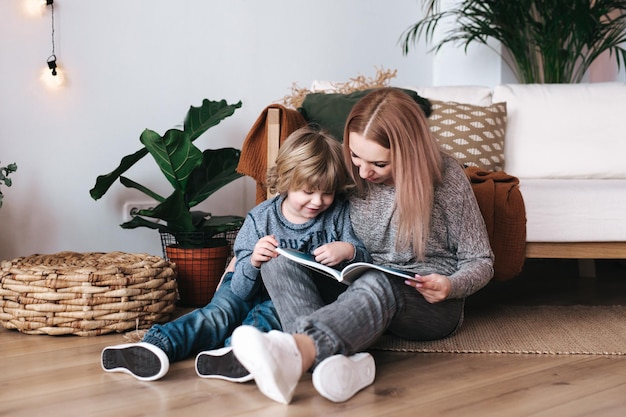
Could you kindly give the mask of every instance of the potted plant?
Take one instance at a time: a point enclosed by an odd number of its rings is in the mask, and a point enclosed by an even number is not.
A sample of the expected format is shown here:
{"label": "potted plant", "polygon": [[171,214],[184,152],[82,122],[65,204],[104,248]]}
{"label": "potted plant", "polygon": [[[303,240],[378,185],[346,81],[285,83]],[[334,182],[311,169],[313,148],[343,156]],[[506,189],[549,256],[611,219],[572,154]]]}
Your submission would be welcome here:
{"label": "potted plant", "polygon": [[[12,186],[12,181],[9,175],[17,170],[17,166],[14,162],[4,167],[0,167],[0,184],[3,184],[8,187]],[[0,189],[0,208],[2,207],[3,201],[3,195]]]}
{"label": "potted plant", "polygon": [[[140,140],[144,147],[133,154],[123,157],[118,167],[108,174],[99,176],[90,192],[91,197],[96,200],[102,197],[117,179],[126,187],[136,189],[156,201],[155,207],[129,213],[133,219],[119,225],[126,229],[144,227],[159,230],[164,248],[164,256],[177,264],[180,299],[182,304],[192,306],[204,305],[210,301],[231,251],[231,246],[226,237],[238,230],[243,222],[243,217],[233,215],[219,216],[192,208],[204,201],[215,192],[241,176],[236,170],[241,151],[234,148],[208,149],[201,151],[193,143],[200,135],[234,113],[243,104],[228,104],[225,100],[215,101],[204,99],[200,107],[191,106],[185,118],[182,130],[175,128],[170,129],[162,136],[147,128],[140,134]],[[165,197],[122,175],[147,154],[151,155],[156,164],[173,189],[170,195]],[[199,276],[189,276],[196,272]]]}
{"label": "potted plant", "polygon": [[606,51],[616,58],[618,67],[626,61],[626,49],[622,46],[626,40],[626,0],[519,0],[513,1],[491,0],[463,0],[453,9],[440,11],[439,0],[427,0],[425,17],[407,29],[401,37],[404,55],[409,52],[410,45],[424,35],[427,41],[432,40],[436,28],[443,22],[454,22],[432,49],[436,52],[446,43],[463,44],[466,50],[470,43],[475,42],[493,48],[488,42],[491,38],[501,43],[502,51],[496,50],[521,83],[579,83],[593,61]]}

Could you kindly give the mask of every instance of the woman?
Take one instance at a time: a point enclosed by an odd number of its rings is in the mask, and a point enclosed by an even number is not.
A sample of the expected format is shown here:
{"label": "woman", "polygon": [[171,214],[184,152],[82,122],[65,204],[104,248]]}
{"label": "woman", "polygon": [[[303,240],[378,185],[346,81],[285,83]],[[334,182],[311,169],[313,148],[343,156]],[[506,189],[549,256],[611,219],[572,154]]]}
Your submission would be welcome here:
{"label": "woman", "polygon": [[349,164],[358,192],[351,200],[350,214],[355,233],[364,243],[374,262],[410,272],[415,280],[405,280],[376,271],[366,272],[333,301],[326,304],[320,296],[325,283],[308,270],[281,256],[263,265],[262,277],[277,310],[285,333],[276,331],[264,334],[248,326],[238,327],[233,334],[233,349],[236,356],[251,373],[261,391],[274,400],[288,404],[303,372],[313,368],[313,384],[321,395],[335,402],[345,401],[374,380],[374,359],[367,353],[360,353],[371,345],[386,331],[408,340],[431,340],[445,337],[456,331],[462,321],[465,298],[486,285],[493,275],[493,257],[484,223],[468,179],[459,163],[450,156],[443,153],[430,133],[425,115],[413,99],[396,88],[383,88],[370,93],[355,105],[347,120],[344,132],[344,157]]}

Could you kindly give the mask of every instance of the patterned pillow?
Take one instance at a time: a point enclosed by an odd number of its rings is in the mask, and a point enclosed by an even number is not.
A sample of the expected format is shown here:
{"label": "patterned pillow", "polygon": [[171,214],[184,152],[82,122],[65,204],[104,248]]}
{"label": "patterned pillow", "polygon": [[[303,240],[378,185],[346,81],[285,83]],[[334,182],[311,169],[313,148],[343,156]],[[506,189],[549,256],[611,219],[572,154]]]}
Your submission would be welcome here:
{"label": "patterned pillow", "polygon": [[507,118],[506,102],[495,103],[486,107],[460,103],[431,100],[433,114],[429,117],[430,129],[443,149],[466,166],[474,166],[489,171],[502,171],[504,164],[504,143]]}

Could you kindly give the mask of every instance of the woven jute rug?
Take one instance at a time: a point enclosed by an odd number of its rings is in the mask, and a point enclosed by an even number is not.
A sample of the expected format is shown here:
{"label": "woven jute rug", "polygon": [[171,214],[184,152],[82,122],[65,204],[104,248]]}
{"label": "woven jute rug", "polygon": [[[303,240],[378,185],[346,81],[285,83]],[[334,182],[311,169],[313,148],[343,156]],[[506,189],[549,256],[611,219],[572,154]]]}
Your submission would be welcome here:
{"label": "woven jute rug", "polygon": [[408,341],[392,336],[384,335],[372,348],[378,350],[413,352],[470,353],[527,354],[569,355],[626,355],[626,306],[592,306],[574,305],[572,306],[504,306],[474,307],[466,310],[464,323],[456,334],[438,341],[418,342]]}

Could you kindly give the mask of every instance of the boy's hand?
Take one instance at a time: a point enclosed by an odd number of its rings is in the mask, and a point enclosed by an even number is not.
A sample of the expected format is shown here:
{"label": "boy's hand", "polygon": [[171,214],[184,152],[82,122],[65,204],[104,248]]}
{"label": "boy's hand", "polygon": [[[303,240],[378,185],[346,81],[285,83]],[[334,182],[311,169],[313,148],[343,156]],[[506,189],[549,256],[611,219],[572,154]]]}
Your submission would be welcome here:
{"label": "boy's hand", "polygon": [[344,261],[353,259],[355,252],[355,247],[349,243],[336,241],[338,242],[332,242],[321,246],[314,251],[313,252],[316,261],[328,266],[334,266]]}
{"label": "boy's hand", "polygon": [[278,242],[273,235],[269,235],[260,239],[255,246],[252,255],[250,259],[252,265],[256,268],[260,268],[263,262],[266,262],[273,258],[277,257],[279,255],[275,252],[275,248],[278,246]]}

